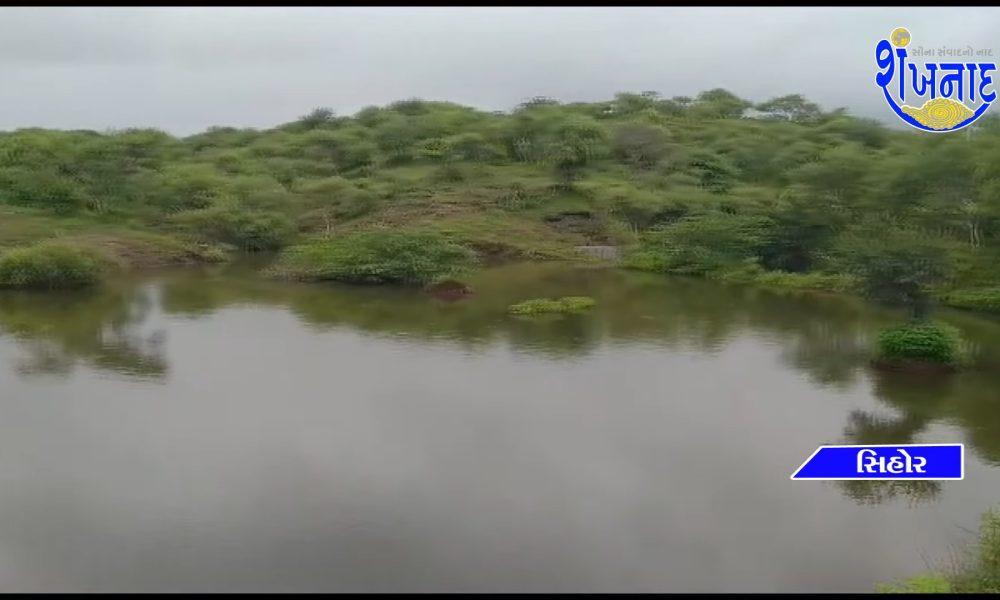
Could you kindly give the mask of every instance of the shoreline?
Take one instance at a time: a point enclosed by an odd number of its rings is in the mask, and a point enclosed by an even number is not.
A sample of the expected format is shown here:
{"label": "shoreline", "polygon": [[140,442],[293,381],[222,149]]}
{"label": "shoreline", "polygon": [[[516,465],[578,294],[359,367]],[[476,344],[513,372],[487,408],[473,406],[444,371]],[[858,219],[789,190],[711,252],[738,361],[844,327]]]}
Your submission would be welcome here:
{"label": "shoreline", "polygon": [[[42,242],[57,242],[97,251],[105,257],[107,268],[102,272],[101,277],[119,273],[138,274],[174,269],[224,267],[238,263],[257,262],[272,262],[280,255],[280,251],[249,252],[223,244],[202,242],[179,237],[168,231],[148,230],[117,226],[107,227],[97,223],[78,223],[83,227],[78,231],[59,230],[56,236],[32,236],[17,244],[0,247],[0,255],[9,250]],[[616,254],[614,258],[594,256],[575,247],[568,247],[556,254],[541,257],[510,252],[500,253],[471,244],[465,243],[477,256],[480,263],[473,269],[478,270],[524,262],[531,263],[563,264],[571,268],[606,268],[665,276],[708,280],[727,285],[747,286],[771,292],[846,297],[869,302],[854,291],[797,283],[809,278],[835,278],[843,275],[826,273],[788,273],[780,271],[762,271],[758,273],[726,272],[703,274],[671,273],[629,266],[623,259],[628,255],[627,244],[614,245]],[[949,301],[954,295],[975,293],[979,288],[959,288],[934,294],[939,307],[987,318],[1000,318],[1000,310]],[[6,287],[1,291],[16,291],[20,288]],[[61,291],[57,288],[40,291]]]}

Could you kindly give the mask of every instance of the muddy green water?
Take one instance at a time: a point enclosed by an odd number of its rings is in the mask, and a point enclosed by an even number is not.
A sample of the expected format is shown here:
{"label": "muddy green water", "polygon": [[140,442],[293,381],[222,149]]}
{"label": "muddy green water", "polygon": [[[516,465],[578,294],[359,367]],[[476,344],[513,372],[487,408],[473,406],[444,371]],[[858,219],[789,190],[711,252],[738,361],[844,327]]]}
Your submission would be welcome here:
{"label": "muddy green water", "polygon": [[[977,366],[957,376],[931,378],[879,374],[867,368],[865,347],[872,333],[894,317],[854,299],[816,295],[801,296],[617,271],[526,265],[490,269],[471,278],[475,297],[450,304],[416,291],[277,283],[255,277],[252,266],[164,272],[115,280],[87,294],[0,293],[0,591],[868,591],[876,583],[948,564],[971,537],[981,511],[1000,503],[1000,322],[966,313],[941,314],[965,332]],[[821,443],[965,442],[967,458],[965,481],[917,484],[791,482],[789,474]],[[505,306],[528,297],[590,294],[600,303],[590,314],[532,320],[506,316]]]}

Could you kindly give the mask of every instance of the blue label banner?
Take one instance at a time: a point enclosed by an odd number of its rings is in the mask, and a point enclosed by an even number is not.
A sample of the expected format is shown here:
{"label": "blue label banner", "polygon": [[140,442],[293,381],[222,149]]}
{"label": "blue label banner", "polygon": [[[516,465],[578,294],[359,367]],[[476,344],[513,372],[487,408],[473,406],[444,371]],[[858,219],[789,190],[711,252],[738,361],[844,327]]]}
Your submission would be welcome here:
{"label": "blue label banner", "polygon": [[964,478],[964,444],[910,444],[906,445],[835,445],[819,447],[791,476],[791,480],[960,480]]}

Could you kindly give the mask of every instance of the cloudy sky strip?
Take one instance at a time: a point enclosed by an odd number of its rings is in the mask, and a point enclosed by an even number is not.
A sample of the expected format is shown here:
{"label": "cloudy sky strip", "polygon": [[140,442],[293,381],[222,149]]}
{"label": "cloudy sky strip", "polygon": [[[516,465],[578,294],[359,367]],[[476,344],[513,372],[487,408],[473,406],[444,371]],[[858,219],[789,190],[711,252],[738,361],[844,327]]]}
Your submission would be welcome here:
{"label": "cloudy sky strip", "polygon": [[216,125],[267,127],[289,121],[319,106],[329,106],[339,114],[351,114],[362,107],[412,97],[455,101],[491,110],[508,110],[530,96],[547,95],[566,101],[608,100],[617,91],[656,90],[669,98],[721,86],[755,101],[790,93],[803,93],[826,108],[847,107],[852,113],[893,122],[874,82],[874,43],[898,25],[910,28],[914,45],[999,48],[1000,9],[979,7],[917,8],[568,8],[564,7],[452,8],[393,7],[309,8],[0,8],[0,130],[32,126],[98,130],[151,125],[183,136]]}

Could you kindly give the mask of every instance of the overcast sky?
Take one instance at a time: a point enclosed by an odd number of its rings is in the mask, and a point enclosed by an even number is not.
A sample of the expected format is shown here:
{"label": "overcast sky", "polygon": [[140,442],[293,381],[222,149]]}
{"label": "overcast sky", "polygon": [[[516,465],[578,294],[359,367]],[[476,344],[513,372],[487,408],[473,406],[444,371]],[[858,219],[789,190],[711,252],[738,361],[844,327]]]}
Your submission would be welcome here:
{"label": "overcast sky", "polygon": [[507,110],[530,96],[545,95],[568,101],[608,100],[617,91],[656,90],[669,98],[721,86],[754,101],[789,93],[803,93],[826,108],[847,107],[852,113],[890,121],[890,114],[873,82],[875,43],[898,25],[910,28],[913,46],[969,45],[1000,50],[1000,9],[979,7],[913,8],[418,8],[0,8],[0,130],[31,126],[97,129],[152,126],[185,136],[213,125],[271,127],[324,105],[345,116],[365,106],[412,97],[453,101],[491,110]]}

